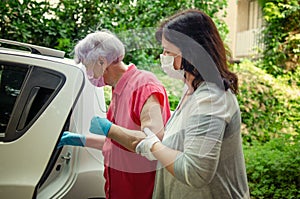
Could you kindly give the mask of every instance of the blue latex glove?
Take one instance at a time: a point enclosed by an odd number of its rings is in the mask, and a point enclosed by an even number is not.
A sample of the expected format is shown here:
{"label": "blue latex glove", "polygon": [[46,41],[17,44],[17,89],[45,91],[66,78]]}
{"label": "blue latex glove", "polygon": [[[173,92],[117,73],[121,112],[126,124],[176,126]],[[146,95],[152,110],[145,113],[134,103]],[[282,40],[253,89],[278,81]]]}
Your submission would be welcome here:
{"label": "blue latex glove", "polygon": [[84,146],[86,142],[86,137],[83,135],[79,134],[66,131],[65,131],[62,136],[58,145],[58,148],[60,148],[64,146],[64,145],[79,146]]}
{"label": "blue latex glove", "polygon": [[90,126],[89,132],[100,135],[103,135],[107,137],[112,124],[112,122],[111,122],[105,118],[101,118],[97,116],[94,116],[91,121]]}

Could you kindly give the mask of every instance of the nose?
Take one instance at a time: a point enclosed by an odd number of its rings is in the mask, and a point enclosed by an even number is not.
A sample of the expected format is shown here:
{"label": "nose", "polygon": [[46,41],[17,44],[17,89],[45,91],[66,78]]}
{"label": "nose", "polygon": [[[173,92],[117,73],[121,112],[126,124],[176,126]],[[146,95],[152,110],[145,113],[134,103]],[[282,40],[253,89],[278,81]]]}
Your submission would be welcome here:
{"label": "nose", "polygon": [[163,50],[162,54],[165,55],[167,54],[166,50]]}

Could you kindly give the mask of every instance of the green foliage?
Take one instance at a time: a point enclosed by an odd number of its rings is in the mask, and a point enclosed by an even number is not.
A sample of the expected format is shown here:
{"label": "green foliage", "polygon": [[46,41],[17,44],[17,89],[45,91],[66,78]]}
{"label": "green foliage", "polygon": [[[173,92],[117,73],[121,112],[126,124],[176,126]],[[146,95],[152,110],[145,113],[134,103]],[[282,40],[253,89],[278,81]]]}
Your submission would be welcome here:
{"label": "green foliage", "polygon": [[30,43],[38,45],[47,46],[51,46],[53,43],[53,37],[56,37],[58,24],[56,25],[57,27],[51,25],[52,21],[47,17],[53,10],[48,2],[39,2],[35,1],[25,0],[21,3],[17,0],[5,0],[0,2],[0,14],[1,18],[0,23],[0,37],[4,39],[8,39],[17,41]]}
{"label": "green foliage", "polygon": [[[84,38],[87,34],[96,30],[107,29],[115,33],[124,42],[126,49],[126,55],[124,59],[126,63],[133,62],[139,68],[151,71],[156,70],[159,63],[158,56],[162,50],[155,38],[155,31],[157,26],[162,20],[179,11],[190,8],[200,8],[213,18],[218,28],[223,39],[225,40],[228,33],[228,26],[216,16],[222,13],[222,17],[226,16],[225,8],[227,7],[227,0],[204,0],[200,1],[186,0],[172,0],[168,1],[160,0],[151,1],[141,0],[137,1],[125,0],[124,1],[116,0],[105,1],[101,0],[61,0],[54,4],[50,4],[49,1],[15,0],[3,0],[0,4],[0,12],[1,16],[0,25],[0,38],[8,39],[57,49],[65,51],[67,57],[72,57],[73,50],[78,40]],[[182,89],[182,84],[178,84],[171,80],[165,79],[166,76],[160,70],[161,78],[167,84],[174,84],[169,91],[171,106],[172,110],[175,109],[180,97]]]}
{"label": "green foliage", "polygon": [[300,161],[300,137],[299,134],[294,136],[287,135],[283,137],[274,139],[263,145],[258,144],[253,146],[248,146],[244,148],[244,152],[246,164],[247,175],[251,198],[256,199],[270,198],[277,199],[285,199],[300,198],[300,167],[299,169]]}
{"label": "green foliage", "polygon": [[249,145],[256,141],[263,143],[267,142],[273,138],[282,136],[284,134],[289,134],[300,133],[300,106],[299,102],[300,98],[300,89],[296,86],[291,86],[275,78],[264,71],[256,67],[249,61],[246,60],[238,65],[233,65],[233,70],[238,73],[239,79],[240,92],[238,98],[242,114],[243,129],[242,129],[244,144]]}
{"label": "green foliage", "polygon": [[[295,72],[296,69],[299,68],[300,62],[300,26],[299,22],[300,20],[300,5],[298,0],[260,0],[263,7],[264,18],[266,23],[265,25],[264,36],[264,44],[265,48],[264,53],[263,62],[261,66],[265,70],[276,77],[291,72],[290,75]],[[297,77],[299,83],[300,76]]]}
{"label": "green foliage", "polygon": [[161,51],[154,37],[154,33],[159,22],[165,18],[183,9],[196,7],[204,10],[215,20],[223,38],[225,39],[228,32],[228,29],[224,22],[220,20],[216,17],[216,13],[224,9],[227,5],[226,0],[204,0],[200,1],[184,0],[174,0],[168,1],[160,0],[150,1],[142,0],[138,1],[124,0],[125,1],[115,0],[106,1],[100,0],[61,0],[56,4],[50,4],[48,0],[39,2],[30,0],[3,0],[0,4],[0,12],[1,16],[0,25],[0,38],[8,39],[23,42],[54,48],[65,51],[67,57],[72,57],[73,49],[78,40],[82,39],[89,33],[96,30],[107,29],[117,34],[125,44],[127,53],[125,59],[126,62],[132,62],[146,69],[150,69],[152,61],[156,62],[156,57]]}
{"label": "green foliage", "polygon": [[104,94],[106,106],[108,107],[110,105],[112,94],[112,90],[110,86],[105,86],[103,90],[104,90]]}

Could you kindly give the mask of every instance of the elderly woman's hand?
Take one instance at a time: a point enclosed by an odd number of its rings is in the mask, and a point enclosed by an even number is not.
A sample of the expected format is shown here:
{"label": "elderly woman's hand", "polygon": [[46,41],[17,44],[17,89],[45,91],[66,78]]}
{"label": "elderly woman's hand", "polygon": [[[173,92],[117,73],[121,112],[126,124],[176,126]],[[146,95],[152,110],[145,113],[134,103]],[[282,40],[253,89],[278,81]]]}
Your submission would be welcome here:
{"label": "elderly woman's hand", "polygon": [[86,142],[86,137],[83,135],[77,133],[73,133],[71,132],[65,131],[62,136],[58,145],[57,148],[60,148],[64,146],[64,145],[79,146],[84,146]]}
{"label": "elderly woman's hand", "polygon": [[98,116],[94,116],[91,121],[90,126],[90,127],[89,131],[94,134],[103,135],[107,137],[112,124],[109,120],[105,118],[101,118]]}

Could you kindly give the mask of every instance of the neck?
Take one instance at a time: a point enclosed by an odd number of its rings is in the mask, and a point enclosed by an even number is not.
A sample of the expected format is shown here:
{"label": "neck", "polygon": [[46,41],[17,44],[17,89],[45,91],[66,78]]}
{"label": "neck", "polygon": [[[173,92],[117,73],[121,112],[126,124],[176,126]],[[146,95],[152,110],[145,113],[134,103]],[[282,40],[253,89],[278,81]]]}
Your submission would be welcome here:
{"label": "neck", "polygon": [[115,86],[121,78],[123,74],[127,71],[128,67],[129,66],[123,63],[125,62],[119,62],[110,66],[113,71],[114,69],[113,73],[112,78],[113,76],[113,81],[111,86],[114,87],[115,87]]}
{"label": "neck", "polygon": [[186,93],[190,94],[194,92],[194,87],[193,89],[192,83],[195,78],[195,76],[194,76],[188,72],[186,72],[185,75],[185,83],[186,83],[188,87],[188,92]]}

